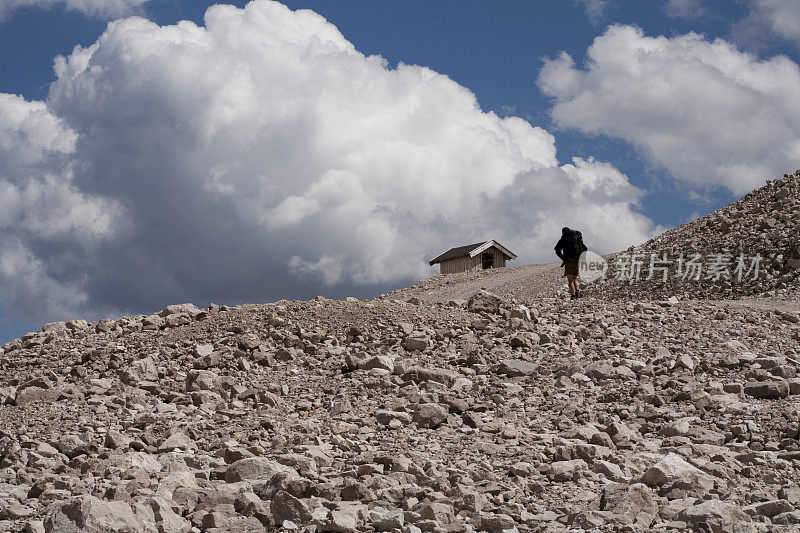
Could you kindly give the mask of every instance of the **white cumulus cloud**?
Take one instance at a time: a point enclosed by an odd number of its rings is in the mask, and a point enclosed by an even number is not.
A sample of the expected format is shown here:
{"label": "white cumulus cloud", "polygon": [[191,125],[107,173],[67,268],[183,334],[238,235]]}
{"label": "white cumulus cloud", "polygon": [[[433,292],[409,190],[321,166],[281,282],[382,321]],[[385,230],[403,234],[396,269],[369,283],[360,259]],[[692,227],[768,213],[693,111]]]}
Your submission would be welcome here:
{"label": "white cumulus cloud", "polygon": [[150,0],[3,0],[0,4],[0,22],[12,15],[16,11],[23,8],[48,9],[55,7],[63,7],[70,10],[77,11],[86,15],[107,18],[113,18],[128,15],[139,12],[144,4]]}
{"label": "white cumulus cloud", "polygon": [[586,13],[586,14],[593,23],[598,23],[605,17],[605,13],[609,6],[609,0],[574,0],[575,4],[583,7]]}
{"label": "white cumulus cloud", "polygon": [[800,47],[800,3],[796,0],[749,0],[750,12],[745,18],[734,25],[732,33],[737,41],[758,49],[776,38],[793,43]]}
{"label": "white cumulus cloud", "polygon": [[0,304],[5,310],[31,319],[61,318],[74,313],[89,300],[81,284],[82,274],[65,268],[77,257],[84,257],[115,232],[115,224],[120,212],[119,206],[112,200],[86,194],[78,189],[73,182],[72,161],[78,136],[49,111],[43,102],[29,102],[18,96],[0,93],[0,296]]}
{"label": "white cumulus cloud", "polygon": [[769,25],[776,34],[783,38],[792,40],[800,44],[800,4],[795,0],[756,0],[756,10],[768,21]]}
{"label": "white cumulus cloud", "polygon": [[539,76],[539,86],[544,93],[554,98],[553,119],[561,127],[574,128],[586,133],[618,137],[642,148],[655,163],[664,167],[674,176],[695,185],[722,185],[738,195],[797,165],[800,152],[800,67],[784,55],[763,60],[742,52],[721,38],[711,42],[696,34],[667,37],[646,37],[639,28],[612,25],[587,50],[588,59],[581,69],[566,52],[546,62]]}
{"label": "white cumulus cloud", "polygon": [[78,136],[60,120],[52,114],[42,102],[30,102],[19,96],[0,93],[0,229],[33,239],[69,238],[78,241],[89,242],[109,236],[114,230],[114,220],[118,213],[116,206],[101,198],[88,195],[79,190],[73,182],[72,160]]}
{"label": "white cumulus cloud", "polygon": [[[38,220],[12,227],[13,236],[39,232],[19,254],[37,272],[59,281],[51,299],[81,312],[148,311],[179,300],[235,302],[331,294],[367,294],[433,274],[426,261],[450,247],[495,237],[520,255],[520,263],[553,259],[552,248],[564,225],[581,227],[593,248],[611,251],[648,238],[656,228],[635,209],[641,192],[610,164],[581,159],[559,166],[552,134],[521,119],[482,112],[472,92],[447,77],[422,66],[402,65],[390,69],[380,56],[364,56],[331,24],[313,11],[292,11],[277,2],[255,0],[242,9],[218,4],[207,10],[204,27],[187,22],[164,27],[138,17],[113,21],[95,43],[56,60],[57,80],[51,85],[46,110],[66,135],[61,173],[65,199],[78,198],[88,228],[76,231],[75,202],[64,200],[64,220],[50,222],[58,231],[49,236]],[[46,175],[9,178],[17,196],[28,195],[32,206],[41,201]],[[89,235],[80,253],[66,254],[63,239]]]}
{"label": "white cumulus cloud", "polygon": [[66,154],[74,151],[77,135],[51,113],[43,102],[29,102],[16,95],[0,93],[0,172],[9,175],[18,175],[24,168],[40,164],[50,155]]}
{"label": "white cumulus cloud", "polygon": [[87,303],[88,295],[74,282],[64,282],[58,275],[49,273],[47,264],[39,258],[18,239],[0,234],[0,290],[3,296],[0,302],[5,313],[13,315],[13,321],[22,317],[33,320],[52,320],[72,316]]}

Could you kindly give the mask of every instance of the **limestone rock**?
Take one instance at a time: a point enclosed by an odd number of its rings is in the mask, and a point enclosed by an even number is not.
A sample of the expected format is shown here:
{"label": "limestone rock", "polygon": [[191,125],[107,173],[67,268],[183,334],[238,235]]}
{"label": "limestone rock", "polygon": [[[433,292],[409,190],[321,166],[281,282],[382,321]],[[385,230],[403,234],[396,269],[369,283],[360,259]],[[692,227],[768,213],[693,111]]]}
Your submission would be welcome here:
{"label": "limestone rock", "polygon": [[414,412],[413,419],[421,428],[435,428],[437,427],[447,420],[447,410],[441,405],[434,403],[428,403],[419,406],[417,410]]}
{"label": "limestone rock", "polygon": [[229,465],[225,472],[225,482],[232,483],[245,480],[268,481],[275,475],[280,472],[296,475],[296,471],[292,468],[263,457],[249,457],[237,461]]}
{"label": "limestone rock", "polygon": [[129,364],[120,374],[121,379],[126,383],[133,386],[137,386],[141,382],[152,381],[158,381],[158,373],[156,363],[152,357],[144,357],[144,358],[136,360]]}
{"label": "limestone rock", "polygon": [[646,485],[652,487],[666,487],[684,489],[704,494],[714,488],[714,478],[686,461],[677,454],[670,453],[646,471],[642,477],[642,482]]}
{"label": "limestone rock", "polygon": [[142,523],[136,517],[128,504],[121,501],[106,502],[91,496],[85,495],[54,503],[45,511],[44,525],[45,531],[57,533],[116,533],[157,532],[155,525]]}
{"label": "limestone rock", "polygon": [[697,530],[701,529],[715,533],[720,533],[732,531],[737,524],[751,522],[751,518],[735,505],[715,499],[703,502],[687,508],[679,514],[679,519],[684,521],[692,527]]}
{"label": "limestone rock", "polygon": [[427,335],[422,332],[413,332],[407,336],[403,342],[403,346],[406,350],[411,351],[425,351],[429,347],[430,341]]}
{"label": "limestone rock", "polygon": [[473,312],[480,312],[492,314],[498,313],[502,300],[496,295],[484,289],[481,289],[473,296],[469,300],[467,304],[467,310]]}
{"label": "limestone rock", "polygon": [[654,521],[658,514],[658,507],[655,496],[650,488],[640,483],[629,485],[615,483],[604,486],[601,505],[601,510],[610,511],[615,522],[625,524],[634,524],[641,527],[648,528]]}
{"label": "limestone rock", "polygon": [[776,380],[774,381],[750,382],[745,385],[744,390],[745,394],[760,399],[778,399],[787,397],[789,394],[789,383],[785,380]]}

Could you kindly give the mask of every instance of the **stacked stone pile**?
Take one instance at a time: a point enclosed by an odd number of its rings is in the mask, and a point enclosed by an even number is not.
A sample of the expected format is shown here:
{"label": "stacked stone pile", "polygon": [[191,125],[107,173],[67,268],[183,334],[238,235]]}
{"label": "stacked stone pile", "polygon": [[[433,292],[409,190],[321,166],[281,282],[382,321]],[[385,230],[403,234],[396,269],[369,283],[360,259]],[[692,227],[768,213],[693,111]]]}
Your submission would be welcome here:
{"label": "stacked stone pile", "polygon": [[432,304],[419,300],[317,301],[222,307],[171,306],[156,314],[89,323],[80,320],[50,324],[0,348],[0,531],[76,531],[259,531],[418,532],[615,530],[796,531],[800,526],[800,407],[800,314],[700,303],[564,301],[544,298],[529,306],[481,290],[470,299]]}
{"label": "stacked stone pile", "polygon": [[[800,170],[767,184],[720,210],[666,232],[643,244],[609,256],[611,271],[594,286],[592,294],[602,297],[663,299],[669,297],[726,299],[747,296],[796,297],[800,286]],[[695,254],[699,254],[702,267],[698,281],[686,263]],[[631,266],[636,260],[641,262],[641,276],[635,276]],[[741,281],[736,270],[740,255],[742,259]],[[653,276],[649,280],[652,254],[653,259]],[[750,268],[758,262],[758,269]],[[757,253],[761,259],[754,262]],[[680,264],[681,255],[685,263]]]}

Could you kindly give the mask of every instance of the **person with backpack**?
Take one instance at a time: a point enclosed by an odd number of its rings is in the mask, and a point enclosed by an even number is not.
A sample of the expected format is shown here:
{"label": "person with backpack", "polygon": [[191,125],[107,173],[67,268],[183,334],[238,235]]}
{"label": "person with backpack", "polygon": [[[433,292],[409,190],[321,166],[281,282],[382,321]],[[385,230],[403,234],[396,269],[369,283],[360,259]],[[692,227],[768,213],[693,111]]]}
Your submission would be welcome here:
{"label": "person with backpack", "polygon": [[564,266],[564,276],[567,278],[569,291],[572,299],[581,298],[581,293],[578,279],[579,269],[579,261],[580,255],[588,248],[583,244],[582,235],[580,231],[564,227],[562,230],[562,235],[555,247],[556,254],[562,261],[562,266]]}

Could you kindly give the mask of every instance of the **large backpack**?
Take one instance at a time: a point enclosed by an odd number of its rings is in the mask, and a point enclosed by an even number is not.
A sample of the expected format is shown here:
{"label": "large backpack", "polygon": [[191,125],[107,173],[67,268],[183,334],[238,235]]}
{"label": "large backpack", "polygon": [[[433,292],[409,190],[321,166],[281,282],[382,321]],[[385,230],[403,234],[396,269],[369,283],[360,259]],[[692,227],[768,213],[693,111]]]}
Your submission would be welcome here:
{"label": "large backpack", "polygon": [[583,242],[581,232],[577,230],[570,230],[564,237],[564,255],[567,259],[574,260],[578,260],[582,252],[587,250],[587,249]]}

